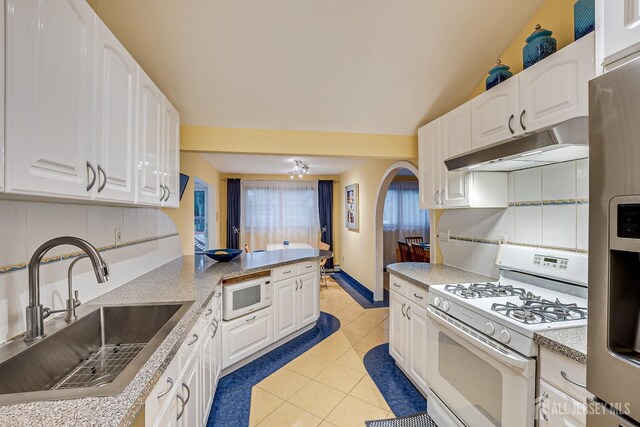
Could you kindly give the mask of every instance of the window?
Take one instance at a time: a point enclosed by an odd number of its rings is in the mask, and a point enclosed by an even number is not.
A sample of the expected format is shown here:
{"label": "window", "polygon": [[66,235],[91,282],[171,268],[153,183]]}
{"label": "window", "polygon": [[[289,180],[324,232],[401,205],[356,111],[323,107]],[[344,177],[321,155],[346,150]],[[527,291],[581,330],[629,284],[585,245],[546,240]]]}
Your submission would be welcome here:
{"label": "window", "polygon": [[279,243],[285,240],[298,243],[307,243],[314,247],[318,245],[319,227],[319,219],[317,181],[263,181],[241,180],[241,244],[247,243],[252,250],[264,249],[267,243]]}

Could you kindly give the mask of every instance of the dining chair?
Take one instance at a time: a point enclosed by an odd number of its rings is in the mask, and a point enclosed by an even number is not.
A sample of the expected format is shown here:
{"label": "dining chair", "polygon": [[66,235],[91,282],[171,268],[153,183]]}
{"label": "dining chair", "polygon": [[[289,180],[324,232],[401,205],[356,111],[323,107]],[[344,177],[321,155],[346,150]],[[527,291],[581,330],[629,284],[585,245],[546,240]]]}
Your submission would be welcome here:
{"label": "dining chair", "polygon": [[413,258],[411,250],[409,244],[403,242],[397,241],[400,253],[400,262],[412,262]]}
{"label": "dining chair", "polygon": [[413,257],[413,262],[420,262],[429,263],[430,259],[425,250],[422,246],[418,245],[413,245],[411,246]]}
{"label": "dining chair", "polygon": [[415,236],[413,237],[407,237],[405,238],[405,242],[408,244],[419,243],[423,243],[423,237],[421,236]]}
{"label": "dining chair", "polygon": [[[326,276],[325,267],[328,258],[323,258],[320,262],[320,264],[321,284],[322,282],[327,289],[328,287],[327,279]],[[319,242],[318,247],[321,250],[330,250],[330,245],[326,243],[323,242]]]}

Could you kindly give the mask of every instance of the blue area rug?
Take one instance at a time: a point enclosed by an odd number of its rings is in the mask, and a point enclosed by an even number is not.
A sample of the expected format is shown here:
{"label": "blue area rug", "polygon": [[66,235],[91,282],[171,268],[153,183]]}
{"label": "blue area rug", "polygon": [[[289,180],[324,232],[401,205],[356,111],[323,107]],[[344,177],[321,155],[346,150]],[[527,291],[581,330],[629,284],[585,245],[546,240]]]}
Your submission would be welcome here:
{"label": "blue area rug", "polygon": [[335,317],[322,311],[314,328],[264,355],[250,363],[220,379],[215,396],[212,410],[206,427],[231,427],[248,426],[251,403],[251,390],[253,386],[317,344],[338,330],[340,326],[339,320]]}
{"label": "blue area rug", "polygon": [[385,289],[383,293],[383,301],[373,301],[373,292],[360,283],[355,279],[343,271],[331,274],[331,276],[349,295],[365,309],[387,307],[389,306],[389,295],[388,290]]}
{"label": "blue area rug", "polygon": [[398,367],[389,352],[389,344],[382,344],[372,349],[365,355],[364,360],[365,368],[385,399],[390,408],[397,417],[401,417],[419,413],[427,410],[427,401]]}

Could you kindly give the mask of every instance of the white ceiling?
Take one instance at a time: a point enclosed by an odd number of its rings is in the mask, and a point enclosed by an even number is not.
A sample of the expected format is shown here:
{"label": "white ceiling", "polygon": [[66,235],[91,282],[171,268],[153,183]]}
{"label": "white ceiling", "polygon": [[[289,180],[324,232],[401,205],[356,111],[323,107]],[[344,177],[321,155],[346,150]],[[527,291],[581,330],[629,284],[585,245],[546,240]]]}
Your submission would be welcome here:
{"label": "white ceiling", "polygon": [[363,159],[339,157],[315,157],[303,156],[299,157],[285,156],[253,155],[237,154],[202,154],[202,157],[210,164],[221,173],[226,174],[266,174],[270,175],[279,174],[286,174],[294,169],[295,164],[294,159],[301,160],[310,166],[310,176],[321,175],[340,175],[357,166],[364,161]]}
{"label": "white ceiling", "polygon": [[541,0],[234,0],[89,0],[101,16],[181,112],[181,120],[185,124],[264,129],[292,129],[397,134],[414,134],[418,126],[463,102],[497,58],[540,5]]}

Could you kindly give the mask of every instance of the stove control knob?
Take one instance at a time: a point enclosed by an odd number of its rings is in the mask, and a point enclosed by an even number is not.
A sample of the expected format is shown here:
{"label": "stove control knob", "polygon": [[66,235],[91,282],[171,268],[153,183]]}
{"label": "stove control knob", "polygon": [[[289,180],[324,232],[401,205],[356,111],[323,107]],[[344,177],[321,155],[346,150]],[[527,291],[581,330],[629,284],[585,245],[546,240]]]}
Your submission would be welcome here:
{"label": "stove control knob", "polygon": [[448,311],[450,307],[450,303],[448,301],[444,301],[442,304],[442,310],[446,312]]}
{"label": "stove control knob", "polygon": [[433,304],[437,307],[439,307],[441,303],[441,298],[437,296],[433,298]]}
{"label": "stove control knob", "polygon": [[484,329],[485,333],[489,335],[493,335],[495,331],[495,327],[491,322],[487,322]]}
{"label": "stove control knob", "polygon": [[499,337],[500,341],[506,344],[510,342],[511,338],[509,331],[503,329],[503,330],[500,331]]}

